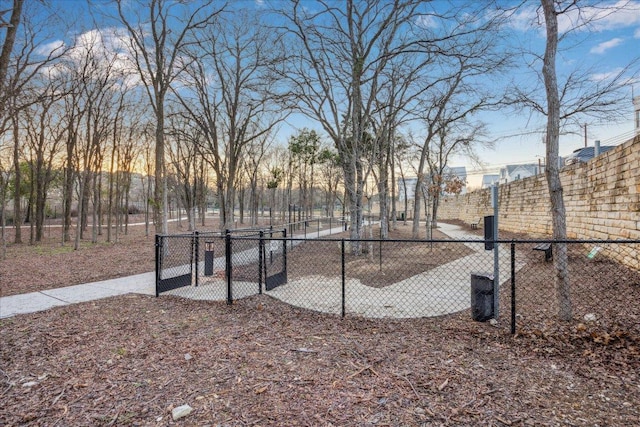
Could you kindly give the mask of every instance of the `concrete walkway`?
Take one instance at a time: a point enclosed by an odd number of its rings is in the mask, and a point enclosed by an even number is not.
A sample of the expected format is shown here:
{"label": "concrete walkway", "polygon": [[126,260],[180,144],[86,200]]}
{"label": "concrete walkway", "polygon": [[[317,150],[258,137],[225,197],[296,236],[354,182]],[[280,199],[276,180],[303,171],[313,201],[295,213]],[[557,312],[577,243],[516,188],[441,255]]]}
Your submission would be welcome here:
{"label": "concrete walkway", "polygon": [[[472,271],[493,271],[493,251],[484,251],[480,236],[467,234],[457,226],[441,223],[439,230],[453,239],[462,240],[478,240],[479,243],[466,243],[475,253],[381,289],[369,287],[350,279],[347,285],[348,312],[356,312],[369,317],[412,317],[435,316],[458,311],[469,308],[470,275]],[[137,275],[0,298],[0,318],[41,311],[54,307],[132,293],[148,295],[155,295],[155,272],[150,272]],[[292,281],[267,293],[291,305],[339,314],[341,304],[340,283],[319,277],[311,277],[297,283]],[[226,299],[226,291],[221,289],[220,295],[207,295],[206,286],[201,286],[193,296],[178,289],[169,293],[196,299]],[[234,283],[234,299],[257,293],[254,283]],[[319,238],[342,230],[335,229],[306,234],[308,239]],[[508,272],[508,254],[504,250],[501,257],[501,271]],[[437,285],[429,287],[419,287],[417,283]]]}
{"label": "concrete walkway", "polygon": [[0,318],[6,318],[21,314],[32,313],[49,309],[49,308],[94,300],[131,293],[136,293],[148,295],[155,295],[155,271],[136,275],[96,282],[46,290],[24,294],[14,295],[0,298]]}
{"label": "concrete walkway", "polygon": [[[475,251],[469,255],[439,266],[431,270],[418,274],[382,288],[375,288],[362,283],[356,279],[347,279],[345,286],[345,311],[368,317],[410,318],[439,316],[454,313],[471,308],[471,273],[481,273],[493,277],[494,257],[493,251],[484,251],[484,241],[479,236],[467,234],[457,226],[442,223],[438,230],[455,240],[475,240],[464,244]],[[293,280],[266,293],[282,301],[295,306],[329,313],[340,314],[342,310],[342,284],[340,278],[317,275]],[[502,284],[510,279],[510,254],[506,247],[500,250],[499,262]],[[516,261],[516,269],[520,268],[524,263]]]}

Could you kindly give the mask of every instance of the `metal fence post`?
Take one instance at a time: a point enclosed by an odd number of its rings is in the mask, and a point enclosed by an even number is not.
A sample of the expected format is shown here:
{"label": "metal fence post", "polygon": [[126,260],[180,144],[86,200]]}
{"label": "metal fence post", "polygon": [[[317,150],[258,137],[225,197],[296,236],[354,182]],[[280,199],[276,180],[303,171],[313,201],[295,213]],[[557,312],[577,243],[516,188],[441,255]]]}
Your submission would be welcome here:
{"label": "metal fence post", "polygon": [[[273,235],[273,226],[270,226],[269,234],[270,242],[270,250],[269,265],[272,265],[273,263],[273,249],[272,245]],[[266,265],[266,260],[265,263]],[[266,271],[266,266],[265,269]],[[265,276],[266,278],[266,273]]]}
{"label": "metal fence post", "polygon": [[516,293],[515,276],[516,272],[515,265],[515,244],[512,240],[511,245],[511,334],[515,336],[516,330]]}
{"label": "metal fence post", "polygon": [[157,298],[159,295],[160,268],[161,265],[160,260],[160,256],[161,252],[160,249],[162,240],[161,236],[156,234],[155,237],[155,294]]}
{"label": "metal fence post", "polygon": [[283,270],[285,274],[285,277],[287,274],[287,244],[286,246],[287,231],[285,227],[283,230]]}
{"label": "metal fence post", "polygon": [[267,270],[263,267],[265,267],[264,252],[265,252],[264,243],[264,232],[261,230],[259,233],[259,273],[258,280],[259,294],[262,294],[263,274],[263,270]]}
{"label": "metal fence post", "polygon": [[346,308],[345,310],[346,302],[345,303],[346,295],[346,282],[345,259],[345,241],[343,238],[341,241],[341,276],[342,274],[341,281],[341,288],[342,293],[341,300],[341,315],[344,319]]}
{"label": "metal fence post", "polygon": [[232,294],[232,243],[230,231],[226,229],[225,244],[226,269],[227,287],[227,304],[231,305],[233,301]]}
{"label": "metal fence post", "polygon": [[195,286],[197,287],[199,283],[199,233],[198,231],[194,231],[194,245],[193,245],[195,253]]}

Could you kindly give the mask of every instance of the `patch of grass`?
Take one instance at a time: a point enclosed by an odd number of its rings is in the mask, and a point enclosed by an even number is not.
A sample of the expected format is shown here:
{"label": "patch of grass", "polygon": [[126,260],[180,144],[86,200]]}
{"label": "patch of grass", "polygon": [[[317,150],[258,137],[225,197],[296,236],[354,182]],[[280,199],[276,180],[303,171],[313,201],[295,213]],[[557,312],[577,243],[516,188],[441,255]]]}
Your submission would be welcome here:
{"label": "patch of grass", "polygon": [[63,245],[49,246],[43,246],[37,245],[32,248],[35,255],[55,255],[69,253],[73,252],[73,245],[69,245],[61,246]]}

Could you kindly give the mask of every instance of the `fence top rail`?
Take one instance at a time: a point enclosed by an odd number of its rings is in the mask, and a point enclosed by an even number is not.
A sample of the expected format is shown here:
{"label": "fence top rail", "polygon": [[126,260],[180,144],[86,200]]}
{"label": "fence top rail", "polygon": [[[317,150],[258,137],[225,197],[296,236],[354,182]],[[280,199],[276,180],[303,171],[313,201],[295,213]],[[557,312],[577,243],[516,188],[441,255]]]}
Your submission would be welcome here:
{"label": "fence top rail", "polygon": [[191,233],[185,233],[165,234],[155,234],[156,237],[163,238],[192,238],[196,235],[195,234],[190,232]]}
{"label": "fence top rail", "polygon": [[[265,235],[262,240],[277,240],[298,241],[339,242],[343,241],[348,242],[375,243],[381,243],[383,242],[392,243],[483,243],[488,242],[502,244],[538,244],[542,243],[559,244],[640,244],[640,240],[598,240],[594,239],[584,240],[563,240],[541,239],[499,239],[495,240],[491,239],[416,239],[359,239],[337,238],[317,238],[309,239],[302,237],[275,237],[271,238]],[[233,239],[248,240],[256,240],[260,237],[246,236],[234,236]]]}

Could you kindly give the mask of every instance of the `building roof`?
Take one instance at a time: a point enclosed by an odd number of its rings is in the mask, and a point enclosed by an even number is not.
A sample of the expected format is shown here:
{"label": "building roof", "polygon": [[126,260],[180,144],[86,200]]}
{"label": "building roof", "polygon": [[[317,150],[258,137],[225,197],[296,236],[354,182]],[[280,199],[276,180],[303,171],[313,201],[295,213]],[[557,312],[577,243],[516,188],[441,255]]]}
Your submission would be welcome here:
{"label": "building roof", "polygon": [[490,186],[499,181],[499,175],[497,174],[484,174],[482,178],[482,188],[485,188]]}

